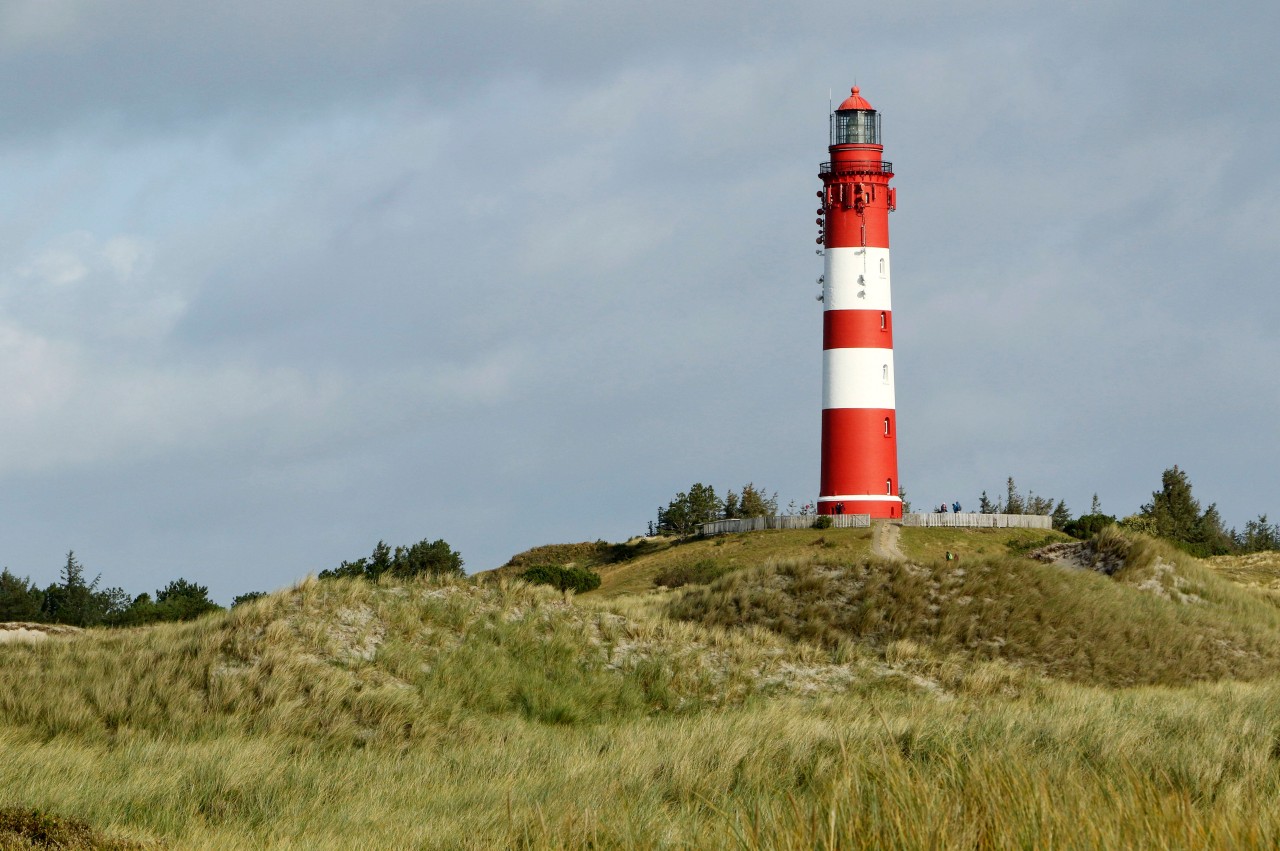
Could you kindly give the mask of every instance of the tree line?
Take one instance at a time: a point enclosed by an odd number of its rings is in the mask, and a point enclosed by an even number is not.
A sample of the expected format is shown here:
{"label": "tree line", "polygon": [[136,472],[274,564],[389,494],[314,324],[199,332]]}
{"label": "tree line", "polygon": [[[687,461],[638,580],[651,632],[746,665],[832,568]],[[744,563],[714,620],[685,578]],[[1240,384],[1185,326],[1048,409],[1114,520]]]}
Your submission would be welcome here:
{"label": "tree line", "polygon": [[723,519],[733,519],[775,515],[778,509],[778,497],[776,492],[770,497],[765,489],[756,487],[753,483],[747,483],[739,491],[729,490],[723,498],[716,494],[714,487],[696,482],[687,492],[680,492],[665,507],[658,507],[656,524],[650,522],[650,534],[658,533],[673,534],[683,536],[693,534],[701,524]]}
{"label": "tree line", "polygon": [[155,596],[145,593],[132,597],[119,587],[100,588],[101,574],[88,581],[82,564],[71,550],[60,572],[59,580],[42,589],[27,577],[19,577],[6,567],[0,573],[0,621],[20,621],[64,624],[81,627],[98,626],[134,626],[165,621],[187,620],[223,608],[209,599],[207,587],[179,578],[156,591]]}
{"label": "tree line", "polygon": [[[72,550],[60,571],[59,580],[42,589],[28,577],[20,577],[5,567],[0,573],[0,622],[11,621],[64,624],[81,627],[104,626],[138,626],[160,622],[189,620],[223,608],[209,598],[207,587],[181,578],[172,581],[152,595],[146,592],[132,597],[120,587],[101,587],[101,574],[89,580],[83,565]],[[343,562],[336,568],[320,571],[320,579],[358,577],[374,581],[385,575],[406,578],[422,575],[464,575],[462,556],[442,540],[430,541],[425,539],[415,544],[392,548],[380,540],[369,557]],[[233,607],[264,596],[264,592],[252,591],[234,597]]]}
{"label": "tree line", "polygon": [[1093,495],[1089,513],[1074,518],[1061,500],[1049,511],[1053,501],[1030,494],[1025,498],[1019,495],[1013,477],[1007,478],[1006,495],[1002,500],[991,501],[984,490],[980,499],[980,511],[995,513],[1052,514],[1055,527],[1079,538],[1090,537],[1104,527],[1113,524],[1167,540],[1191,554],[1199,557],[1280,550],[1280,526],[1269,521],[1265,513],[1247,522],[1243,530],[1227,528],[1214,502],[1204,507],[1193,495],[1191,482],[1186,471],[1175,465],[1161,473],[1161,487],[1135,513],[1120,517],[1103,513],[1097,494]]}
{"label": "tree line", "polygon": [[[1004,492],[992,499],[984,489],[978,500],[978,513],[1050,515],[1053,527],[1079,538],[1088,538],[1111,523],[1168,540],[1191,554],[1201,556],[1280,550],[1280,524],[1270,522],[1264,513],[1247,522],[1242,530],[1226,527],[1214,502],[1203,508],[1193,494],[1188,474],[1176,465],[1163,471],[1160,489],[1134,513],[1120,518],[1103,513],[1097,494],[1093,495],[1089,511],[1076,517],[1063,500],[1020,491],[1012,475],[1006,479]],[[649,534],[692,535],[701,524],[724,519],[774,515],[778,513],[778,498],[751,483],[720,497],[712,486],[697,482],[686,491],[679,492],[665,507],[658,507],[657,522],[649,522]],[[786,514],[809,514],[814,508],[806,503],[797,511],[794,499],[787,508]],[[902,490],[903,512],[911,510]]]}
{"label": "tree line", "polygon": [[454,550],[442,539],[431,541],[424,539],[420,542],[406,546],[397,546],[393,549],[382,540],[378,541],[369,557],[343,562],[336,568],[320,571],[319,578],[323,580],[342,578],[361,578],[376,581],[385,575],[403,579],[426,575],[435,576],[464,576],[463,561],[461,554]]}

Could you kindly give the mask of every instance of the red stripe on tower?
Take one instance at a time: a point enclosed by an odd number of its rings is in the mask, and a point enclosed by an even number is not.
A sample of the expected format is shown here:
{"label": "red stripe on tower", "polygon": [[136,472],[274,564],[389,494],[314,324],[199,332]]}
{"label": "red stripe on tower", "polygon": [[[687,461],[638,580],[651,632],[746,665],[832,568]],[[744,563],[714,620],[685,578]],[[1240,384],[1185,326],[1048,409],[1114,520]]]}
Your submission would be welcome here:
{"label": "red stripe on tower", "polygon": [[897,466],[897,432],[893,362],[888,213],[896,207],[896,191],[888,186],[893,175],[892,164],[883,160],[879,115],[855,88],[830,117],[830,161],[821,165],[823,242],[825,259],[824,286],[822,453],[818,513],[862,513],[877,518],[900,518],[902,513]]}

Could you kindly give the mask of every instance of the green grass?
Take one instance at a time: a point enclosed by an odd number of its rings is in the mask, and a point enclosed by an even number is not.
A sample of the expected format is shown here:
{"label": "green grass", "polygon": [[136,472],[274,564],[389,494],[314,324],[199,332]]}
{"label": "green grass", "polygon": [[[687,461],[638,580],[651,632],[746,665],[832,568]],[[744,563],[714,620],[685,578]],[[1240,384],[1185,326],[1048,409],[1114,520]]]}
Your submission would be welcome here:
{"label": "green grass", "polygon": [[0,796],[70,812],[117,834],[165,840],[183,848],[501,847],[922,848],[1272,847],[1280,837],[1275,720],[1280,710],[1280,691],[1274,684],[1112,691],[1053,685],[1033,698],[961,698],[944,702],[908,693],[781,699],[739,710],[571,727],[547,726],[524,720],[470,719],[426,747],[338,749],[295,737],[230,735],[202,741],[132,738],[111,746],[76,741],[42,744],[6,734],[0,737]]}
{"label": "green grass", "polygon": [[[574,564],[595,570],[602,576],[602,586],[590,594],[607,597],[650,591],[660,574],[683,571],[698,563],[711,561],[727,572],[792,557],[804,557],[820,548],[828,556],[845,559],[863,558],[870,553],[872,529],[806,529],[802,530],[773,530],[680,540],[673,538],[639,539],[629,544],[610,544],[602,542],[539,546],[512,557],[508,564],[490,573],[512,579],[525,567],[534,564]],[[901,528],[901,545],[908,558],[926,561],[943,558],[946,551],[979,556],[1021,554],[1031,547],[1050,542],[1075,540],[1064,534],[1047,530],[1001,529]]]}
{"label": "green grass", "polygon": [[[1199,562],[1141,537],[1101,540],[1125,561],[1113,576],[1010,557],[1022,533],[953,538],[904,529],[903,546],[953,546],[960,562],[870,563],[867,529],[758,533],[654,548],[605,570],[629,570],[610,594],[567,595],[508,582],[420,581],[402,585],[314,581],[197,622],[48,639],[40,644],[0,644],[0,676],[17,686],[0,693],[0,813],[33,811],[89,833],[97,847],[252,848],[923,848],[1274,847],[1280,840],[1280,680],[1276,667],[1280,612],[1259,589],[1232,583]],[[655,590],[651,578],[661,568],[705,560],[735,567],[709,586]],[[616,593],[628,581],[644,593]]]}
{"label": "green grass", "polygon": [[947,551],[970,557],[992,557],[1025,554],[1029,549],[1051,543],[1073,541],[1071,537],[1058,531],[1037,529],[981,528],[926,528],[904,527],[901,531],[901,548],[908,559],[925,562],[943,559]]}
{"label": "green grass", "polygon": [[494,572],[500,575],[510,574],[511,565],[531,563],[539,559],[571,556],[577,560],[573,562],[597,571],[602,576],[602,585],[591,596],[612,597],[651,590],[660,574],[683,570],[699,562],[712,561],[726,571],[762,564],[770,560],[821,547],[847,557],[855,557],[869,553],[871,533],[869,529],[772,530],[679,541],[673,538],[642,540],[630,545],[575,544],[569,549],[538,547],[513,557],[508,565]]}
{"label": "green grass", "polygon": [[1132,549],[1125,566],[1113,578],[1085,570],[1004,557],[973,557],[927,564],[834,560],[824,556],[788,560],[724,576],[707,587],[691,589],[672,603],[671,612],[677,618],[716,627],[761,626],[785,636],[834,648],[848,642],[881,648],[906,640],[938,654],[958,653],[974,660],[1000,659],[1059,678],[1102,685],[1183,684],[1199,680],[1255,679],[1280,673],[1280,623],[1275,608],[1213,574],[1182,554],[1152,543],[1130,542],[1117,532],[1107,532],[1100,545]]}

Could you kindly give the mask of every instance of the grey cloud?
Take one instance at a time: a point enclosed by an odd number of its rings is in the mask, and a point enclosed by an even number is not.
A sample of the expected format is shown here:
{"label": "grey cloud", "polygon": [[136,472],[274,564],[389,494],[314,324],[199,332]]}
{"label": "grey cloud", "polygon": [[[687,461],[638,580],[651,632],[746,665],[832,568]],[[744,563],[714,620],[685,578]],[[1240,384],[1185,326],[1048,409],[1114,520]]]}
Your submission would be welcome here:
{"label": "grey cloud", "polygon": [[69,546],[109,580],[139,592],[181,574],[211,585],[222,600],[363,554],[376,541],[445,537],[482,569],[531,544],[641,532],[657,504],[697,479],[725,487],[753,480],[803,502],[816,490],[820,327],[812,201],[826,140],[826,95],[857,81],[881,112],[901,198],[893,229],[902,480],[920,505],[1001,487],[1006,474],[1082,509],[1097,489],[1107,511],[1133,511],[1172,462],[1188,467],[1203,499],[1218,499],[1230,523],[1267,509],[1274,470],[1239,458],[1277,411],[1270,328],[1280,302],[1270,290],[1277,173],[1265,140],[1274,137],[1276,76],[1265,35],[1276,13],[1258,3],[1222,10],[1100,3],[1038,9],[1010,3],[852,7],[847,4],[608,4],[230,3],[207,7],[67,2],[7,4],[1,14],[0,179],[15,195],[0,204],[0,374],[33,392],[34,413],[8,414],[5,510],[17,529],[5,561],[48,582]]}

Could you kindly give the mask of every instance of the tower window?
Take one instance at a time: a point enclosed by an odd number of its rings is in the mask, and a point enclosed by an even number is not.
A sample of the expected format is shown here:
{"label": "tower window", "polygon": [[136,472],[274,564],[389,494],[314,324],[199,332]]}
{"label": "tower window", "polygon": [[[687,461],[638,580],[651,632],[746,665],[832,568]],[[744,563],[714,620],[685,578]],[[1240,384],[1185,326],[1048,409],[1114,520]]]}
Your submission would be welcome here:
{"label": "tower window", "polygon": [[882,311],[880,313],[880,327],[882,331],[887,329],[887,316],[886,312]]}
{"label": "tower window", "polygon": [[889,417],[884,417],[884,434],[887,438],[891,433],[891,422]]}
{"label": "tower window", "polygon": [[893,495],[892,484],[892,479],[886,479],[886,495]]}
{"label": "tower window", "polygon": [[889,379],[889,368],[886,363],[882,368],[882,378],[883,382],[888,383]]}
{"label": "tower window", "polygon": [[886,275],[886,262],[884,258],[879,259],[879,272],[882,277]]}

